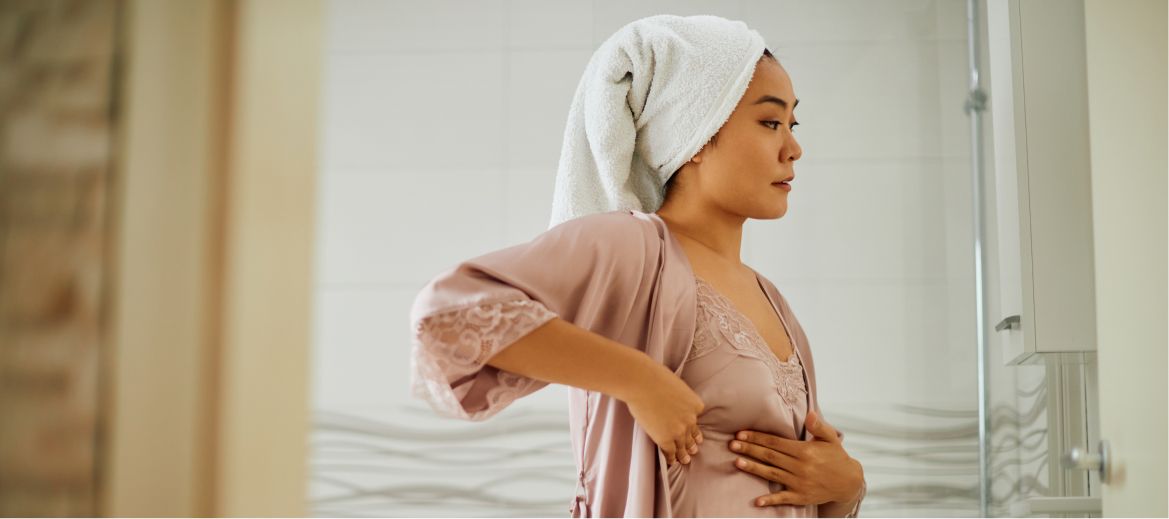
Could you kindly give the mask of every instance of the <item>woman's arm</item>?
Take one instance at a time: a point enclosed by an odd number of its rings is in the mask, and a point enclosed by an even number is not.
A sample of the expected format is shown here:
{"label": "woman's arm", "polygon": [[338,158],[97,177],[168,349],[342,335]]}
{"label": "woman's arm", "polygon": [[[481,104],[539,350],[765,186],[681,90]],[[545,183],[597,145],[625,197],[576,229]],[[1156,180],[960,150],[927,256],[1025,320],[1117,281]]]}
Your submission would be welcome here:
{"label": "woman's arm", "polygon": [[643,352],[587,330],[557,317],[540,326],[488,359],[487,364],[500,369],[542,381],[562,384],[600,392],[625,401],[637,394],[644,383],[662,375],[661,371],[668,368],[655,362]]}
{"label": "woman's arm", "polygon": [[622,326],[605,316],[644,311],[634,307],[634,295],[653,288],[653,276],[661,256],[661,243],[653,229],[623,210],[578,217],[552,228],[530,241],[464,261],[431,280],[418,295],[410,312],[413,331],[411,394],[429,401],[439,413],[466,420],[484,420],[506,408],[510,403],[553,382],[607,394],[623,402],[636,422],[665,453],[668,464],[679,451],[684,462],[702,438],[697,426],[697,414],[702,411],[702,400],[673,371],[644,353],[642,344],[623,344],[609,338],[619,334]]}
{"label": "woman's arm", "polygon": [[642,351],[609,339],[559,318],[554,318],[497,353],[487,361],[489,365],[534,379],[564,384],[604,393],[625,402],[635,420],[661,449],[669,465],[679,462],[687,464],[703,438],[697,426],[697,417],[704,407],[701,399],[684,381],[665,366],[656,362]]}

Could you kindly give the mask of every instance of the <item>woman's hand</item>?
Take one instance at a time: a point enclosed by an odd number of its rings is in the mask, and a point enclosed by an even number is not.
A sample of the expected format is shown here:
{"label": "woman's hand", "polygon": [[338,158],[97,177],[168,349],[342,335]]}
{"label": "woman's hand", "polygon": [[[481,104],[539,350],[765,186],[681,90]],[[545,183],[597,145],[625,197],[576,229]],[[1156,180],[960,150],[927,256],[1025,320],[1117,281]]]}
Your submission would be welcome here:
{"label": "woman's hand", "polygon": [[664,454],[669,466],[678,461],[688,465],[691,456],[698,452],[697,445],[702,443],[703,437],[697,425],[697,416],[705,407],[700,397],[679,377],[663,365],[655,364],[649,371],[652,375],[640,379],[641,383],[634,385],[622,399],[627,405],[636,421],[647,433]]}
{"label": "woman's hand", "polygon": [[731,450],[754,459],[737,459],[735,464],[739,469],[784,485],[785,490],[757,498],[756,506],[768,506],[782,504],[808,505],[835,502],[856,502],[864,487],[863,467],[844,450],[837,431],[813,412],[809,412],[806,421],[807,430],[814,436],[813,441],[798,441],[755,431],[741,431],[730,445]]}

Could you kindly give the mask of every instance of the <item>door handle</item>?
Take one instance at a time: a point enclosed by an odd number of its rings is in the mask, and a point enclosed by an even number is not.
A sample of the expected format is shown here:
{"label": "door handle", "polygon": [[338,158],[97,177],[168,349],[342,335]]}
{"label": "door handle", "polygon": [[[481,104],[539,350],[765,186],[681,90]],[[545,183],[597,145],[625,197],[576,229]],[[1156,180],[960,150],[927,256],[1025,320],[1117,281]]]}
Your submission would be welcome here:
{"label": "door handle", "polygon": [[1077,446],[1072,448],[1066,453],[1062,459],[1064,469],[1073,469],[1093,471],[1098,471],[1100,480],[1103,484],[1108,482],[1108,471],[1110,460],[1110,448],[1107,440],[1103,440],[1099,442],[1097,453],[1090,453]]}
{"label": "door handle", "polygon": [[996,325],[995,328],[996,331],[1000,331],[1006,328],[1011,328],[1018,329],[1021,323],[1021,319],[1019,315],[1013,315],[1005,318]]}

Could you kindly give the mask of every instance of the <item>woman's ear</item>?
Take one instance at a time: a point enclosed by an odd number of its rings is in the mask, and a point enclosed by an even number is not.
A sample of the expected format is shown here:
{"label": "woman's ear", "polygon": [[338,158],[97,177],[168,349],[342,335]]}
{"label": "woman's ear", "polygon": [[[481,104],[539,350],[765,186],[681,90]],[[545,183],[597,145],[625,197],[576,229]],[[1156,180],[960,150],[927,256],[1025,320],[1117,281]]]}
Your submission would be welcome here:
{"label": "woman's ear", "polygon": [[702,149],[700,149],[698,153],[688,161],[697,164],[701,163],[705,152],[710,144],[706,144],[708,145],[704,145]]}
{"label": "woman's ear", "polygon": [[718,137],[719,133],[717,131],[689,161],[697,164],[701,163],[706,153],[716,144],[715,141]]}

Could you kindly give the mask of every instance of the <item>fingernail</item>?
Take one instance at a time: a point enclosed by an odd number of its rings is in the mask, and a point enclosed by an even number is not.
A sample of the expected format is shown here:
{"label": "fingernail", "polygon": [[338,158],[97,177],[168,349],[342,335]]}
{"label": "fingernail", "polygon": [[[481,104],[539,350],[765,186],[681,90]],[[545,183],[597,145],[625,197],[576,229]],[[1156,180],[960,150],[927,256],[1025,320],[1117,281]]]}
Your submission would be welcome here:
{"label": "fingernail", "polygon": [[746,466],[746,462],[745,460],[741,458],[737,458],[735,462],[737,466],[741,468],[745,468]]}
{"label": "fingernail", "polygon": [[737,451],[741,449],[741,445],[739,442],[735,441],[731,443],[731,449]]}
{"label": "fingernail", "polygon": [[690,457],[688,456],[684,456],[682,462],[685,464],[689,464],[690,461]]}
{"label": "fingernail", "polygon": [[742,440],[746,440],[747,438],[747,434],[744,432],[739,432],[737,436],[738,439]]}

